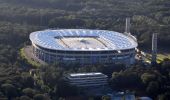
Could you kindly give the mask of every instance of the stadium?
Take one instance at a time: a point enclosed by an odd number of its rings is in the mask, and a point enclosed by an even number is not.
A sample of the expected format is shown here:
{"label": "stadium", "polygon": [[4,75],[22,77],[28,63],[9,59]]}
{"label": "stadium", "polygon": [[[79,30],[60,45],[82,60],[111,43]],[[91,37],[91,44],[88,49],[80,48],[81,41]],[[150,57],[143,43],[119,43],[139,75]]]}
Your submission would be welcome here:
{"label": "stadium", "polygon": [[60,29],[52,30],[48,29],[50,30],[37,31],[30,34],[30,39],[32,43],[33,51],[34,56],[49,64],[52,63],[71,64],[90,65],[101,64],[106,65],[120,63],[127,65],[133,64],[135,61],[135,49],[138,45],[135,36],[134,38],[131,34],[125,33],[120,33],[112,31],[102,30],[79,29]]}

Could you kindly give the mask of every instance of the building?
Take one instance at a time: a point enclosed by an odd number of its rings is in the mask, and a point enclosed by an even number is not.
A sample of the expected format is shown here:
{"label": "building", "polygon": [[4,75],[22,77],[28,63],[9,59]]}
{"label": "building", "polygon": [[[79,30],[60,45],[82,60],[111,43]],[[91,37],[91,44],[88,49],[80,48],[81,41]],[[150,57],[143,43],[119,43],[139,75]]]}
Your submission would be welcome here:
{"label": "building", "polygon": [[136,98],[134,94],[135,93],[131,93],[119,92],[115,92],[117,93],[109,94],[107,95],[111,97],[111,100],[136,100]]}
{"label": "building", "polygon": [[30,39],[32,43],[33,50],[33,54],[38,58],[44,61],[44,62],[51,63],[69,64],[90,65],[101,64],[106,65],[118,63],[122,63],[126,65],[134,64],[135,60],[135,49],[138,45],[135,37],[134,37],[130,34],[114,32],[115,31],[99,30],[79,29],[59,29],[57,30],[46,30],[34,32],[30,34]]}
{"label": "building", "polygon": [[157,62],[157,33],[154,33],[152,36],[152,57],[151,61],[152,65],[155,65]]}
{"label": "building", "polygon": [[105,75],[101,73],[78,73],[74,74],[69,74],[65,75],[65,80],[69,82],[68,83],[71,85],[74,85],[80,87],[88,87],[101,86],[105,86],[109,83],[107,82],[108,78],[107,75]]}
{"label": "building", "polygon": [[149,97],[140,97],[138,98],[136,99],[138,100],[153,100]]}

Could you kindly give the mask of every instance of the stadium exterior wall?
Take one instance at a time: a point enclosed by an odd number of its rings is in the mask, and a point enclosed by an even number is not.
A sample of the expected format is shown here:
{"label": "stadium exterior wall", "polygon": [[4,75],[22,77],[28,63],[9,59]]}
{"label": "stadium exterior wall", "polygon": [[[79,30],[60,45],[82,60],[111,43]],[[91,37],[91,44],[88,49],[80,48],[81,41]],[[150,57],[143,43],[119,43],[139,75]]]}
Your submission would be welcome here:
{"label": "stadium exterior wall", "polygon": [[52,50],[43,48],[34,44],[32,44],[33,46],[33,54],[37,57],[45,62],[50,63],[54,63],[56,62],[62,64],[72,64],[70,63],[85,65],[89,65],[102,64],[106,65],[120,63],[127,65],[133,64],[135,61],[135,49],[123,50],[119,53],[116,51],[76,51]]}

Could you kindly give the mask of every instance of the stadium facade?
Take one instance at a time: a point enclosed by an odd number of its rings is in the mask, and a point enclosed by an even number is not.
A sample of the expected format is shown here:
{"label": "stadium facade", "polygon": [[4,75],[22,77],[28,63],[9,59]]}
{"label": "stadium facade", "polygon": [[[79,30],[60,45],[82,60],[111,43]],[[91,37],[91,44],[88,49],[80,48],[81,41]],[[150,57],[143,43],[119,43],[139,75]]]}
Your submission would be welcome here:
{"label": "stadium facade", "polygon": [[38,58],[48,63],[52,63],[71,64],[91,65],[100,64],[108,65],[109,64],[124,63],[122,64],[128,65],[133,64],[135,61],[135,49],[138,45],[135,36],[134,38],[131,34],[125,33],[120,33],[112,31],[102,30],[77,29],[59,29],[57,30],[49,30],[37,31],[30,34],[30,39],[32,43],[33,50],[33,54]]}

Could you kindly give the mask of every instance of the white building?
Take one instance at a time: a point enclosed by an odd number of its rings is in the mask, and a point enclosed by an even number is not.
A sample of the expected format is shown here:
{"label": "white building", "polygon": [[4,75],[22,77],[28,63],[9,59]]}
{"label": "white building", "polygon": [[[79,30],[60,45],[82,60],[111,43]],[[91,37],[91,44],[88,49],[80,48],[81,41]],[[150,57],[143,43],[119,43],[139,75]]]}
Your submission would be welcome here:
{"label": "white building", "polygon": [[122,92],[118,92],[113,94],[108,94],[111,98],[111,100],[136,100],[136,98],[134,94],[132,93],[126,93]]}
{"label": "white building", "polygon": [[65,79],[70,83],[68,84],[74,85],[80,87],[89,87],[100,86],[104,86],[108,84],[107,82],[108,78],[108,76],[101,73],[78,73],[74,74],[69,74],[65,75]]}
{"label": "white building", "polygon": [[125,34],[112,31],[102,30],[79,29],[60,29],[58,30],[46,30],[34,32],[30,34],[30,39],[32,43],[33,51],[34,56],[35,56],[45,62],[50,63],[54,63],[69,64],[91,65],[100,64],[108,65],[112,64],[121,63],[128,65],[133,64],[135,60],[135,49],[138,45],[136,39],[130,34]]}

